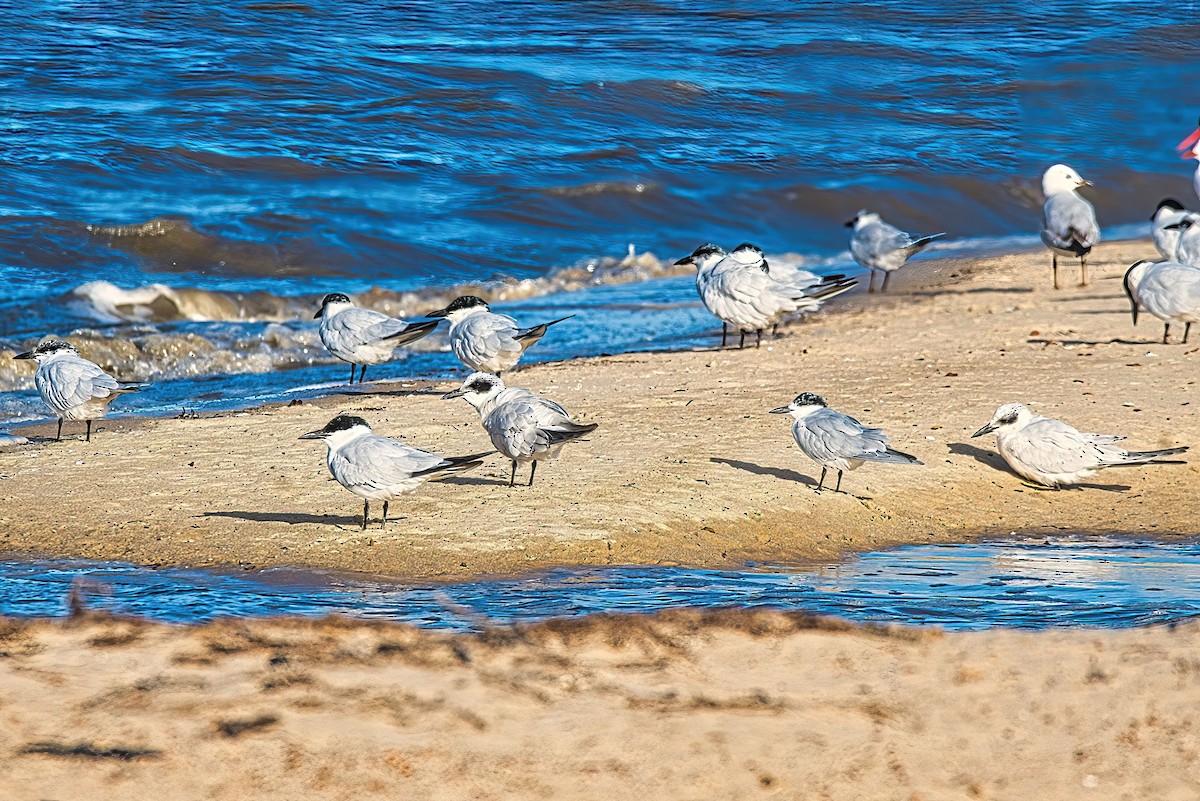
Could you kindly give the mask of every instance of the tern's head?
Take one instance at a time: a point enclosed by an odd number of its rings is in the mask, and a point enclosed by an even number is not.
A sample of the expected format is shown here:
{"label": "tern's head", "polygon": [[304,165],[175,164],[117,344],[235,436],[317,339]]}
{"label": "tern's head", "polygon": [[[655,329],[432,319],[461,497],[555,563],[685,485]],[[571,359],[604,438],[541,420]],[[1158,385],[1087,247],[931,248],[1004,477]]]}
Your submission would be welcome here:
{"label": "tern's head", "polygon": [[805,392],[796,396],[794,400],[787,406],[779,407],[771,410],[770,414],[780,414],[791,413],[795,415],[802,416],[810,413],[818,408],[827,406],[825,400],[820,396],[813,393]]}
{"label": "tern's head", "polygon": [[1200,122],[1198,122],[1197,128],[1183,140],[1180,143],[1177,147],[1183,159],[1189,159],[1193,158],[1200,159]]}
{"label": "tern's head", "polygon": [[1084,179],[1072,168],[1063,164],[1055,164],[1045,171],[1042,178],[1043,195],[1048,196],[1064,192],[1072,192],[1083,186],[1092,186],[1091,182]]}
{"label": "tern's head", "polygon": [[1138,321],[1139,304],[1136,293],[1145,273],[1155,263],[1150,260],[1140,260],[1132,264],[1125,274],[1123,281],[1123,289],[1131,305],[1131,310],[1133,325],[1136,326]]}
{"label": "tern's head", "polygon": [[12,358],[17,359],[32,359],[39,363],[61,355],[78,355],[77,349],[68,342],[54,339],[49,339],[42,342],[33,350],[17,354]]}
{"label": "tern's head", "polygon": [[1014,426],[1019,427],[1025,425],[1033,415],[1022,403],[1009,403],[1001,406],[997,409],[991,421],[973,434],[972,438],[979,437],[991,432]]}
{"label": "tern's head", "polygon": [[453,301],[445,308],[428,313],[424,316],[428,318],[445,318],[454,323],[479,312],[485,312],[489,310],[489,306],[486,301],[476,296],[461,296]]}
{"label": "tern's head", "polygon": [[690,255],[676,261],[675,265],[693,265],[702,273],[713,266],[727,255],[726,251],[718,245],[706,243],[696,248]]}
{"label": "tern's head", "polygon": [[479,410],[486,402],[505,389],[505,385],[500,377],[489,373],[477,372],[467,378],[460,388],[449,392],[443,395],[443,399],[463,398],[474,407]]}
{"label": "tern's head", "polygon": [[314,319],[332,316],[354,306],[352,300],[346,295],[342,293],[330,293],[323,297],[320,310],[314,315]]}
{"label": "tern's head", "polygon": [[1196,220],[1195,215],[1184,217],[1176,222],[1169,224],[1163,226],[1163,230],[1178,230],[1182,233],[1187,231],[1195,224]]}
{"label": "tern's head", "polygon": [[871,212],[865,209],[861,209],[856,213],[855,217],[845,223],[845,227],[856,229],[869,224],[881,222],[881,218],[879,214]]}
{"label": "tern's head", "polygon": [[1173,215],[1182,211],[1186,211],[1185,207],[1176,200],[1172,198],[1166,198],[1159,202],[1154,214],[1149,221],[1156,222],[1164,217]]}
{"label": "tern's head", "polygon": [[306,433],[298,438],[302,440],[312,440],[317,439],[324,440],[331,449],[335,449],[352,440],[371,432],[369,424],[361,417],[343,414],[339,414],[327,423],[323,428]]}

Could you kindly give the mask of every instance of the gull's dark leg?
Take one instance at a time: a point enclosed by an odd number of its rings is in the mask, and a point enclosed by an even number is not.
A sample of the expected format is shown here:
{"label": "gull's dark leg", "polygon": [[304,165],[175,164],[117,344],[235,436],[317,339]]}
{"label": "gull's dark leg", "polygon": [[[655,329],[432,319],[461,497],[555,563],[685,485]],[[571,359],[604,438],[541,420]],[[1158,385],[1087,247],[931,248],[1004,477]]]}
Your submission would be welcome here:
{"label": "gull's dark leg", "polygon": [[1080,286],[1088,286],[1087,268],[1086,257],[1080,256],[1081,278]]}
{"label": "gull's dark leg", "polygon": [[351,362],[351,373],[350,382],[351,386],[354,382],[355,373],[356,369],[356,365]]}
{"label": "gull's dark leg", "polygon": [[726,347],[727,335],[727,323],[723,322],[722,333],[722,339],[721,346],[722,348]]}
{"label": "gull's dark leg", "polygon": [[360,365],[359,376],[358,382],[361,384],[365,378],[366,365]]}
{"label": "gull's dark leg", "polygon": [[1052,266],[1054,286],[1056,290],[1060,288],[1058,274],[1057,254],[1052,252]]}
{"label": "gull's dark leg", "polygon": [[362,526],[362,530],[366,530],[367,526],[369,511],[369,501],[364,500],[364,506]]}
{"label": "gull's dark leg", "polygon": [[536,472],[536,467],[538,462],[535,459],[531,464],[531,472],[528,484],[527,486],[533,486],[534,476]]}
{"label": "gull's dark leg", "polygon": [[745,331],[741,331],[740,336],[739,349],[745,348],[744,347],[745,335]]}
{"label": "gull's dark leg", "polygon": [[87,419],[86,424],[86,432],[85,441],[90,442],[91,433],[92,425],[92,421]]}
{"label": "gull's dark leg", "polygon": [[63,419],[61,417],[58,422],[58,426],[57,433],[55,441],[61,441],[63,423]]}
{"label": "gull's dark leg", "polygon": [[777,323],[773,325],[772,334],[772,338],[777,338],[778,334],[778,323]]}
{"label": "gull's dark leg", "polygon": [[1185,333],[1181,344],[1187,344],[1188,340],[1188,335],[1189,337],[1191,323],[1189,322],[1185,324]]}
{"label": "gull's dark leg", "polygon": [[884,277],[881,289],[881,293],[886,293],[888,289],[891,273],[890,271],[884,271]]}
{"label": "gull's dark leg", "polygon": [[843,472],[840,468],[838,471],[838,476],[836,485],[835,489],[835,493],[840,491],[840,484],[843,476]]}
{"label": "gull's dark leg", "polygon": [[512,464],[512,469],[510,479],[510,488],[515,485],[515,476],[517,469],[517,463],[514,459],[511,464]]}
{"label": "gull's dark leg", "polygon": [[756,339],[756,344],[755,346],[757,350],[761,345],[762,329],[757,329],[756,334],[757,338]]}
{"label": "gull's dark leg", "polygon": [[868,293],[875,293],[875,268],[870,268],[869,284]]}
{"label": "gull's dark leg", "polygon": [[381,529],[385,527],[387,521],[388,509],[389,501],[385,500],[383,503],[383,514],[381,522]]}
{"label": "gull's dark leg", "polygon": [[1162,343],[1164,345],[1168,344],[1169,336],[1170,324],[1166,323],[1164,326],[1164,333]]}
{"label": "gull's dark leg", "polygon": [[821,491],[823,487],[823,483],[826,477],[827,469],[824,465],[822,471],[818,485],[816,489],[817,493]]}

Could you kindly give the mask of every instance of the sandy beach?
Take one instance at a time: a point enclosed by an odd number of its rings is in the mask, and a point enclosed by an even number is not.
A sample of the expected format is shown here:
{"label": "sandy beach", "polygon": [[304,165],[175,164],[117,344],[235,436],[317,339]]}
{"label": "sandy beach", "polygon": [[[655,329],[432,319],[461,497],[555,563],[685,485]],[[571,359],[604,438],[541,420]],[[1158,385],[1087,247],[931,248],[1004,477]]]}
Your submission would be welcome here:
{"label": "sandy beach", "polygon": [[[1109,470],[1092,487],[1067,491],[1034,490],[1005,468],[991,438],[970,439],[1001,402],[1020,400],[1086,430],[1125,434],[1136,449],[1200,443],[1200,424],[1193,407],[1199,343],[1161,345],[1162,325],[1151,317],[1133,329],[1120,280],[1128,264],[1152,251],[1147,241],[1107,243],[1094,254],[1092,286],[1051,290],[1045,252],[972,260],[929,261],[899,273],[892,294],[851,297],[835,311],[797,323],[759,349],[632,354],[530,366],[510,375],[510,383],[549,394],[598,431],[540,470],[534,487],[507,487],[509,464],[496,455],[475,472],[432,484],[392,505],[393,521],[360,532],[361,501],[329,479],[322,444],[296,440],[342,410],[362,415],[381,433],[448,455],[468,454],[491,447],[474,411],[465,402],[439,399],[454,384],[373,385],[290,407],[274,407],[210,418],[106,421],[90,445],[74,430],[63,443],[41,442],[0,453],[0,550],[165,564],[266,566],[293,565],[447,579],[568,564],[672,564],[706,566],[837,558],[843,552],[1018,532],[1133,532],[1162,536],[1195,534],[1199,464]],[[820,472],[791,443],[788,418],[766,413],[803,391],[818,392],[834,407],[889,431],[894,447],[915,454],[926,466],[869,465],[846,476],[842,494],[812,492]],[[49,437],[54,427],[48,423],[22,433]]]}
{"label": "sandy beach", "polygon": [[630,792],[656,799],[998,799],[1182,801],[1200,796],[1200,628],[965,634],[870,629],[778,613],[676,613],[646,618],[592,618],[474,636],[429,634],[398,625],[322,621],[220,622],[191,629],[87,617],[70,623],[4,623],[0,633],[0,782],[6,798],[337,799],[386,798],[461,799],[603,799]]}

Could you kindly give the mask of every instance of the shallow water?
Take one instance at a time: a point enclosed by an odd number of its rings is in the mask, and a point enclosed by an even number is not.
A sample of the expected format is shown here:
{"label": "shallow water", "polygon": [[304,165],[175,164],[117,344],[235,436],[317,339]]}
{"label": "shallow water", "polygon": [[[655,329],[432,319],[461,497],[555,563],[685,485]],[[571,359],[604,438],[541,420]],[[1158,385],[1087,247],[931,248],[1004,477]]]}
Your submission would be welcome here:
{"label": "shallow water", "polygon": [[[347,4],[328,2],[96,3],[35,0],[6,32],[0,65],[5,156],[0,165],[0,349],[25,349],[42,336],[96,329],[76,338],[122,379],[157,382],[154,392],[118,402],[115,413],[235,406],[336,379],[341,374],[316,343],[311,316],[325,291],[355,292],[388,311],[425,312],[463,284],[508,278],[523,284],[490,284],[499,297],[518,301],[584,286],[581,299],[554,298],[555,308],[588,306],[587,313],[540,344],[533,358],[592,353],[605,340],[622,349],[687,347],[712,330],[686,281],[671,285],[670,303],[686,309],[658,326],[661,287],[654,280],[628,288],[620,314],[590,297],[589,265],[641,280],[663,278],[671,261],[707,239],[731,246],[746,239],[824,271],[847,268],[845,219],[866,206],[917,232],[947,231],[950,246],[989,239],[1036,246],[1039,174],[1048,163],[1065,159],[1097,184],[1092,194],[1107,236],[1117,224],[1143,231],[1152,206],[1165,194],[1190,199],[1190,168],[1172,148],[1194,126],[1196,107],[1187,91],[1200,48],[1196,25],[1177,6],[1130,8],[1122,2],[1016,4],[928,0],[871,5],[765,1],[746,7],[691,1]],[[0,364],[0,422],[42,415],[25,365]],[[456,370],[446,353],[422,349],[383,375],[417,377]],[[126,290],[162,283],[156,302],[118,304],[94,280]],[[658,257],[628,273],[619,265],[629,243]],[[562,278],[581,265],[584,277]]]}
{"label": "shallow water", "polygon": [[598,613],[640,613],[680,607],[768,607],[843,617],[858,622],[940,626],[953,630],[1083,627],[1118,628],[1180,621],[1200,616],[1200,539],[1169,542],[1114,538],[1065,537],[962,544],[913,546],[858,556],[838,564],[801,568],[760,567],[738,571],[650,567],[555,569],[523,577],[440,585],[395,583],[374,578],[280,569],[249,573],[143,568],[124,564],[57,560],[0,562],[0,614],[16,616],[63,616],[72,582],[81,581],[89,607],[173,622],[195,622],[223,616],[318,615],[333,614],[401,621],[437,629],[470,630],[485,624],[509,624]]}

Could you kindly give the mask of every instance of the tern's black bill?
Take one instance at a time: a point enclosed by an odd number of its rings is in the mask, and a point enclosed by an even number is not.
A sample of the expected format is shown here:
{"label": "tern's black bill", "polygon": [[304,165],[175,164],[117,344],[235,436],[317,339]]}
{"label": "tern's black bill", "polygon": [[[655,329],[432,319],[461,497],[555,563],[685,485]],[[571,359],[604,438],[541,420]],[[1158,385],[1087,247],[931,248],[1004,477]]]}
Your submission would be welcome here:
{"label": "tern's black bill", "polygon": [[972,438],[976,438],[982,436],[991,432],[996,429],[996,425],[989,423],[972,434]]}
{"label": "tern's black bill", "polygon": [[789,413],[791,410],[789,406],[783,406],[770,410],[769,414],[782,414]]}
{"label": "tern's black bill", "polygon": [[438,310],[427,313],[423,315],[425,318],[436,319],[444,318],[448,315],[449,311],[446,307]]}
{"label": "tern's black bill", "polygon": [[312,440],[323,439],[326,433],[323,429],[308,432],[302,435],[297,439],[301,440]]}
{"label": "tern's black bill", "polygon": [[446,393],[441,396],[442,399],[453,399],[462,397],[468,392],[463,387]]}
{"label": "tern's black bill", "polygon": [[34,351],[27,351],[14,355],[12,359],[25,360],[34,358]]}

